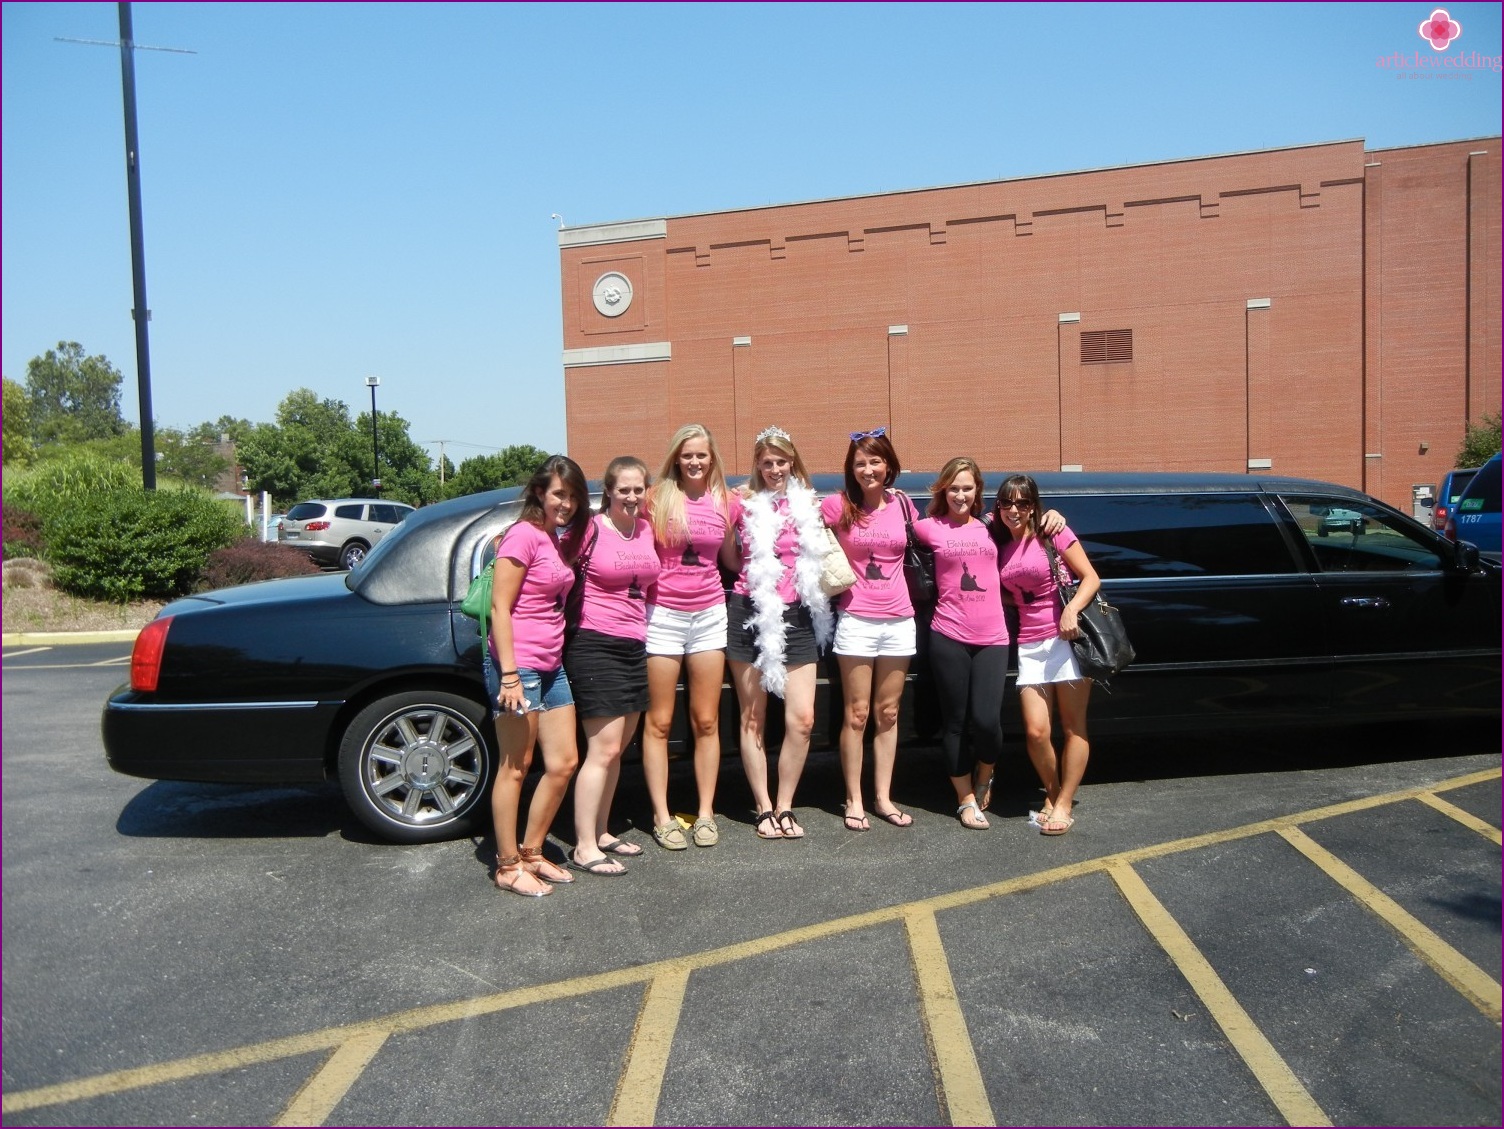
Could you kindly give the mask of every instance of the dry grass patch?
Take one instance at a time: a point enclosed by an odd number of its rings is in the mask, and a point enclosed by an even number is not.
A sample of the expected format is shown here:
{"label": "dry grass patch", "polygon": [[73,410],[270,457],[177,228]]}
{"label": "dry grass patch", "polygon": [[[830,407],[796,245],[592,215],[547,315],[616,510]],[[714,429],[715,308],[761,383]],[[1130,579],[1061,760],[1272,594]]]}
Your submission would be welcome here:
{"label": "dry grass patch", "polygon": [[147,600],[121,604],[104,603],[83,599],[58,591],[51,587],[49,566],[44,562],[31,558],[19,558],[3,562],[3,630],[6,634],[32,632],[138,630],[151,620],[164,605],[165,601]]}

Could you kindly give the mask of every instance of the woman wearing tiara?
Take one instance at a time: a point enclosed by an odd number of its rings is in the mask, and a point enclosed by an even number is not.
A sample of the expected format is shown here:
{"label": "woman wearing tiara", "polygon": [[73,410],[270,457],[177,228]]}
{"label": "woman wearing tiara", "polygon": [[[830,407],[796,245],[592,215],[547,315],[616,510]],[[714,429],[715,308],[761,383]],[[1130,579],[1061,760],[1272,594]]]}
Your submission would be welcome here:
{"label": "woman wearing tiara", "polygon": [[[649,700],[642,740],[643,769],[653,813],[653,837],[660,846],[671,850],[714,846],[719,837],[713,809],[720,757],[719,711],[726,656],[727,618],[725,595],[717,562],[729,542],[728,493],[722,460],[712,434],[701,424],[687,424],[674,433],[657,481],[650,490],[647,509],[661,566],[654,603],[648,607],[647,661]],[[697,815],[688,835],[671,813],[668,801],[668,738],[674,716],[681,667],[686,685],[694,747],[693,762],[698,795]]]}
{"label": "woman wearing tiara", "polygon": [[[755,437],[751,480],[731,497],[730,518],[741,546],[742,565],[728,601],[727,651],[740,706],[740,745],[745,774],[756,804],[755,831],[763,839],[801,839],[805,833],[792,811],[795,791],[807,757],[814,717],[817,655],[833,636],[834,614],[818,582],[827,541],[819,506],[802,460],[788,432],[772,426]],[[770,795],[764,733],[769,692],[784,699],[785,734],[779,757],[776,803]]]}

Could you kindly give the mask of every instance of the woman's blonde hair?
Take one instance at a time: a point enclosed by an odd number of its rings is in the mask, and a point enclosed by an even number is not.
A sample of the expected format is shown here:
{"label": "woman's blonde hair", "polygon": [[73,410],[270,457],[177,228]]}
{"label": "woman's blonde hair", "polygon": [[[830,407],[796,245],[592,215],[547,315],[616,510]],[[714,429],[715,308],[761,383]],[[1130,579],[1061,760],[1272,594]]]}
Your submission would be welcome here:
{"label": "woman's blonde hair", "polygon": [[726,513],[727,487],[723,462],[713,435],[703,424],[691,423],[682,426],[673,434],[660,472],[648,495],[648,510],[657,543],[667,546],[679,546],[688,539],[688,528],[684,513],[685,495],[683,491],[679,461],[683,446],[690,440],[701,439],[706,442],[710,456],[710,469],[707,482],[707,492],[719,513]]}
{"label": "woman's blonde hair", "polygon": [[812,486],[809,474],[789,434],[778,427],[770,427],[759,433],[754,442],[751,474],[746,487],[748,494],[768,490],[757,464],[767,452],[773,451],[790,460],[792,476],[808,489]]}
{"label": "woman's blonde hair", "polygon": [[942,517],[949,513],[949,506],[945,495],[959,473],[968,472],[975,478],[978,502],[982,501],[983,475],[977,462],[969,457],[962,456],[953,458],[945,464],[931,489],[931,501],[927,509],[927,517]]}

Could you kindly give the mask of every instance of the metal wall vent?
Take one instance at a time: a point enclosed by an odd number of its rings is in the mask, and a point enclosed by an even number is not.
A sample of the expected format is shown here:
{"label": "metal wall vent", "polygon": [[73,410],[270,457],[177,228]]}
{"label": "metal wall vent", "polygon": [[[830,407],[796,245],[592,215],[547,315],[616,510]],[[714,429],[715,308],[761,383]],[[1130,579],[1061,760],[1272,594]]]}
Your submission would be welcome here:
{"label": "metal wall vent", "polygon": [[1080,338],[1080,364],[1092,364],[1124,363],[1133,361],[1132,329],[1113,330],[1083,331]]}

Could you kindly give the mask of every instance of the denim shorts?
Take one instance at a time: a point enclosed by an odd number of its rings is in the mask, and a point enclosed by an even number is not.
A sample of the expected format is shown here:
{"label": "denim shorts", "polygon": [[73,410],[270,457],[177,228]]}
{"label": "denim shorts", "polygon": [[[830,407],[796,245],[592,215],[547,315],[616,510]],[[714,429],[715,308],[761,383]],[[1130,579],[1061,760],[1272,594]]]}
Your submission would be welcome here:
{"label": "denim shorts", "polygon": [[[567,676],[562,668],[545,671],[539,671],[528,668],[519,668],[517,675],[521,679],[525,703],[524,712],[539,712],[573,705],[574,701]],[[483,675],[493,718],[499,717],[500,678],[488,648],[483,650]]]}

